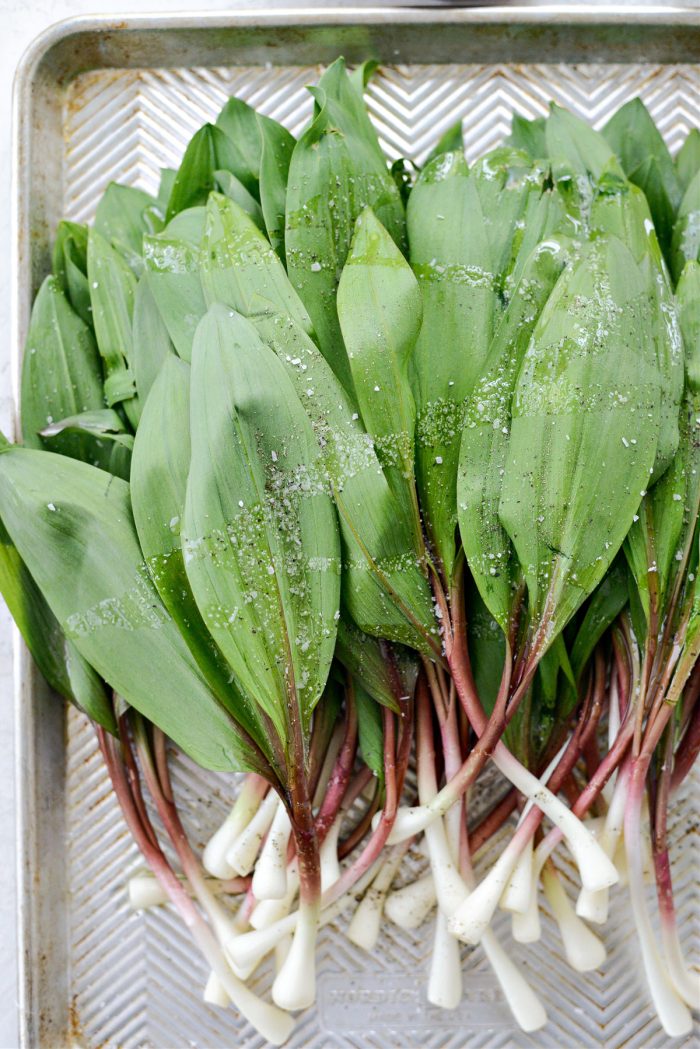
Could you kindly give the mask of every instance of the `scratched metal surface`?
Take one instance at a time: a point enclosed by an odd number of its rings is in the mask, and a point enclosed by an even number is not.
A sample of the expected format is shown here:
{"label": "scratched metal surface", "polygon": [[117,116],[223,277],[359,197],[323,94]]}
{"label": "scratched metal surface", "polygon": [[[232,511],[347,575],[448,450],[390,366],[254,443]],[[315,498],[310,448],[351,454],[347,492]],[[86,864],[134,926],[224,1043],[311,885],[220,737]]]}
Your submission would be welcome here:
{"label": "scratched metal surface", "polygon": [[[60,716],[22,657],[19,684],[24,709],[23,773],[36,783],[35,793],[24,791],[24,820],[35,818],[35,833],[24,861],[24,1038],[30,1048],[74,1044],[89,1049],[260,1046],[265,1043],[231,1011],[204,1005],[201,995],[207,972],[175,915],[165,909],[138,915],[128,911],[125,888],[129,874],[143,866],[123,826],[85,718],[70,711],[62,737]],[[432,920],[412,935],[388,925],[371,958],[343,938],[344,918],[320,934],[318,1006],[299,1017],[292,1047],[504,1047],[658,1049],[669,1044],[651,1010],[623,890],[617,889],[604,935],[609,957],[600,973],[577,975],[568,968],[548,915],[541,943],[526,948],[512,943],[504,915],[495,923],[499,934],[549,1008],[549,1026],[529,1037],[516,1030],[480,949],[464,952],[465,996],[459,1009],[447,1013],[427,1006],[423,993],[432,940]],[[112,178],[154,191],[160,166],[175,166],[192,131],[215,115],[229,94],[239,95],[298,132],[312,108],[305,85],[317,79],[319,67],[294,64],[294,38],[276,65],[261,63],[232,67],[200,65],[176,68],[96,68],[62,84],[47,161],[53,184],[45,177],[39,192],[46,219],[30,237],[20,227],[20,244],[30,245],[19,270],[35,283],[46,260],[47,230],[58,215],[90,222],[103,189]],[[384,65],[369,87],[368,104],[389,158],[405,155],[419,163],[443,131],[461,116],[469,160],[495,145],[508,131],[511,114],[542,115],[551,98],[600,126],[623,101],[640,94],[673,150],[700,120],[700,68],[690,64],[630,63]],[[684,948],[690,961],[700,962],[698,781],[675,805],[672,829],[675,881]],[[202,845],[224,815],[236,788],[232,778],[201,773],[188,761],[174,755],[174,777],[183,815],[196,845]],[[391,43],[387,28],[386,60],[403,57]],[[263,968],[256,982],[262,991],[269,985],[269,972]],[[698,1045],[698,1029],[677,1045]],[[19,289],[20,313],[27,304],[27,287]],[[425,862],[416,854],[409,865],[415,873]],[[560,869],[574,879],[562,850]],[[543,41],[541,59],[551,57]]]}

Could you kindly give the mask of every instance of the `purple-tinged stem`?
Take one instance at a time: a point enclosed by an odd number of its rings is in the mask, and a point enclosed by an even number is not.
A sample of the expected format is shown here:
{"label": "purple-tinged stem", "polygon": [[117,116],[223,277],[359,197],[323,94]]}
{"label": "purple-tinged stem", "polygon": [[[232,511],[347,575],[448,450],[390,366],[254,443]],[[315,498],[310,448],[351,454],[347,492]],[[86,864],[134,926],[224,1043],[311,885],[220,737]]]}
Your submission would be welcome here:
{"label": "purple-tinged stem", "polygon": [[285,1013],[259,999],[240,981],[234,976],[212,932],[172,869],[160,847],[147,815],[148,831],[142,820],[141,812],[135,803],[120,750],[120,744],[100,727],[96,726],[98,740],[116,797],[125,820],[145,860],[179,914],[206,960],[221,982],[227,994],[236,1007],[260,1032],[272,1045],[281,1045],[290,1037],[293,1021]]}
{"label": "purple-tinged stem", "polygon": [[324,908],[335,902],[352,888],[358,880],[376,861],[388,839],[395,821],[400,795],[410,755],[412,739],[412,703],[407,697],[400,697],[402,726],[398,748],[396,746],[396,728],[393,714],[386,708],[382,708],[384,727],[384,764],[385,800],[380,820],[361,852],[343,872],[340,877],[323,895],[322,904]]}
{"label": "purple-tinged stem", "polygon": [[[343,859],[351,853],[364,838],[369,831],[372,820],[379,807],[380,799],[379,784],[377,780],[371,801],[360,818],[347,835],[339,842],[338,851],[338,859]],[[369,769],[361,770],[367,773],[367,784],[374,776]],[[345,800],[343,807],[345,809]]]}
{"label": "purple-tinged stem", "polygon": [[352,684],[350,682],[346,695],[347,710],[344,738],[325,793],[323,801],[315,819],[316,831],[319,843],[323,842],[341,807],[350,779],[356,754],[358,724]]}
{"label": "purple-tinged stem", "polygon": [[[483,933],[481,944],[516,1021],[524,1031],[533,1031],[543,1026],[547,1019],[545,1011],[527,983],[520,969],[505,952],[493,931],[487,928]],[[466,796],[459,805],[455,805],[445,817],[445,826],[448,844],[459,870],[463,884],[470,892],[474,889],[475,883],[466,828]],[[440,726],[445,765],[445,776],[449,778],[456,774],[462,762],[456,704],[452,703]]]}
{"label": "purple-tinged stem", "polygon": [[153,844],[157,846],[157,837],[148,816],[141,788],[139,775],[132,750],[128,743],[128,731],[127,726],[128,714],[122,714],[118,721],[119,736],[122,746],[122,758],[131,794],[135,808],[144,831],[151,840]]}
{"label": "purple-tinged stem", "polygon": [[[671,792],[675,792],[681,785],[694,766],[695,762],[700,754],[700,704],[697,691],[692,701],[692,707],[683,736],[676,751],[671,781]],[[697,676],[700,684],[700,675]]]}

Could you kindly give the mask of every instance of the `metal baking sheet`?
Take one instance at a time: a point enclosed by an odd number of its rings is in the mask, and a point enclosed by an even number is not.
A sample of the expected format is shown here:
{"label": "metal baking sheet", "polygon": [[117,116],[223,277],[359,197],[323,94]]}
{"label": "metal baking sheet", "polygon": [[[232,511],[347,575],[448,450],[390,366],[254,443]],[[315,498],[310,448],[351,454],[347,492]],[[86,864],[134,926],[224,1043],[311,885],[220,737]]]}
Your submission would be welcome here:
{"label": "metal baking sheet", "polygon": [[[14,370],[17,374],[32,295],[48,268],[51,231],[61,216],[90,221],[103,188],[112,178],[153,190],[160,165],[175,165],[191,133],[236,93],[297,131],[311,111],[305,87],[339,52],[352,62],[375,56],[382,68],[369,87],[369,107],[389,156],[421,159],[457,115],[463,117],[467,152],[471,160],[506,135],[512,111],[536,117],[552,98],[600,126],[625,99],[641,95],[673,150],[700,119],[700,11],[690,9],[508,8],[490,6],[482,9],[414,9],[270,10],[223,15],[78,19],[49,30],[31,47],[18,73],[15,100],[15,273]],[[174,1047],[261,1046],[263,1041],[233,1013],[204,1005],[200,996],[207,972],[176,917],[164,908],[141,916],[127,910],[126,878],[142,865],[117,812],[88,723],[50,696],[20,644],[16,645],[20,867],[21,1030],[25,1049]],[[291,1045],[298,1047],[515,1047],[660,1049],[669,1044],[649,1006],[631,919],[618,889],[611,920],[603,932],[610,956],[602,972],[582,976],[569,970],[547,915],[542,943],[528,949],[511,943],[503,916],[496,927],[550,1009],[548,1028],[529,1037],[515,1028],[480,950],[465,951],[465,996],[459,1009],[448,1013],[427,1006],[422,989],[433,936],[430,923],[413,935],[389,926],[371,958],[343,938],[344,919],[321,934],[317,1007],[300,1016]],[[690,961],[700,962],[698,779],[673,808],[674,872],[684,948]],[[175,780],[184,816],[195,843],[202,844],[224,814],[235,788],[232,778],[205,774],[175,756]],[[700,1028],[677,1045],[698,1045]]]}

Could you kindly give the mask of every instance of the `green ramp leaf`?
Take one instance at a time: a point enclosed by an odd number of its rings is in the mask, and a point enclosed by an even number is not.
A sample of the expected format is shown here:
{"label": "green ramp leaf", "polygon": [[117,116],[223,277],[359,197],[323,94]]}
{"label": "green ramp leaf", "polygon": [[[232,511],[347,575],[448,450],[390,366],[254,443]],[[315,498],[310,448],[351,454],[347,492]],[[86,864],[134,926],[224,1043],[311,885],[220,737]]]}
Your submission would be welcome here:
{"label": "green ramp leaf", "polygon": [[232,307],[246,316],[251,313],[251,301],[254,296],[263,296],[279,310],[299,323],[306,331],[311,332],[311,321],[305,308],[289,280],[282,264],[266,239],[248,215],[232,200],[215,193],[210,195],[206,210],[206,223],[201,249],[201,283],[207,305],[218,302]]}
{"label": "green ramp leaf", "polygon": [[[649,490],[643,499],[625,544],[625,553],[637,587],[639,602],[648,624],[651,620],[652,604],[658,618],[663,621],[681,566],[687,566],[688,550],[695,530],[700,500],[700,401],[698,381],[700,353],[700,264],[691,261],[687,263],[678,285],[675,303],[672,308],[677,319],[686,353],[686,384],[678,416],[679,439],[673,460],[663,475]],[[664,387],[665,401],[670,400]]]}
{"label": "green ramp leaf", "polygon": [[599,232],[615,235],[626,244],[643,270],[653,305],[654,328],[652,334],[655,344],[661,387],[664,392],[661,402],[661,422],[655,462],[650,484],[655,484],[673,460],[679,440],[679,413],[684,377],[683,349],[676,308],[666,269],[645,196],[636,186],[626,184],[615,188],[614,192],[600,194],[593,202],[590,213],[591,228],[594,235]]}
{"label": "green ramp leaf", "polygon": [[111,182],[103,195],[97,208],[94,224],[94,229],[117,249],[138,276],[143,270],[142,252],[142,242],[144,234],[155,232],[162,224],[162,217],[156,219],[157,202],[153,197],[136,188]]}
{"label": "green ramp leaf", "polygon": [[[243,212],[227,201],[210,202],[231,225],[231,236],[223,236],[213,259],[221,259],[222,269],[208,273],[211,284],[216,280],[212,294],[234,310],[252,318],[262,338],[277,355],[291,379],[313,427],[323,455],[324,466],[340,515],[347,599],[355,618],[365,631],[438,655],[440,650],[430,592],[425,574],[424,551],[403,518],[384,476],[372,444],[359,421],[359,414],[313,341],[283,308],[293,291],[268,244]],[[276,303],[271,303],[265,292],[275,295]]]}
{"label": "green ramp leaf", "polygon": [[200,246],[204,235],[206,212],[205,207],[196,207],[180,212],[160,234],[144,237],[144,259],[148,274],[148,285],[176,351],[183,360],[190,361],[195,330],[207,308],[200,278]]}
{"label": "green ramp leaf", "polygon": [[264,220],[262,210],[257,200],[252,196],[241,182],[231,172],[224,170],[215,171],[215,189],[236,203],[247,213],[258,228],[264,231]]}
{"label": "green ramp leaf", "polygon": [[661,479],[648,491],[640,506],[627,538],[625,552],[637,586],[640,602],[648,623],[652,596],[657,614],[663,619],[679,566],[683,561],[686,544],[690,541],[696,524],[700,497],[700,425],[698,421],[700,397],[689,389],[681,405],[679,446],[673,461]]}
{"label": "green ramp leaf", "polygon": [[674,281],[678,281],[687,261],[697,261],[700,256],[700,170],[690,182],[681,202],[677,213],[672,236],[670,254],[670,269]]}
{"label": "green ramp leaf", "polygon": [[512,610],[523,578],[509,538],[500,520],[499,509],[506,463],[511,439],[511,417],[512,399],[518,374],[535,325],[571,253],[571,246],[566,238],[553,235],[534,250],[523,269],[523,273],[491,344],[483,372],[468,400],[460,451],[457,493],[459,528],[465,555],[479,592],[490,613],[506,634],[509,630]]}
{"label": "green ramp leaf", "polygon": [[404,212],[399,191],[389,171],[361,97],[348,77],[343,60],[339,59],[326,71],[317,88],[310,89],[317,104],[317,112],[311,124],[297,142],[290,162],[287,193],[285,241],[289,277],[310,315],[322,352],[345,387],[352,390],[351,375],[336,312],[336,288],[348,253],[356,219],[368,205],[400,247],[404,240]]}
{"label": "green ramp leaf", "polygon": [[545,127],[546,123],[545,118],[528,119],[514,113],[511,123],[511,133],[506,142],[515,148],[524,151],[533,159],[541,159],[547,156],[547,149]]}
{"label": "green ramp leaf", "polygon": [[629,600],[628,577],[623,561],[618,557],[614,562],[597,588],[591,596],[585,608],[585,614],[576,632],[571,651],[571,664],[575,680],[579,680],[592,655],[595,648],[605,632],[614,622],[626,606]]}
{"label": "green ramp leaf", "polygon": [[[288,171],[295,144],[295,138],[278,122],[256,111],[241,99],[231,98],[217,118],[217,125],[228,137],[235,151],[235,159],[231,171],[259,204],[264,225],[256,223],[266,230],[273,249],[284,259],[284,235]],[[243,202],[232,194],[222,184],[221,189],[243,206]],[[252,210],[245,208],[252,215]]]}
{"label": "green ramp leaf", "polygon": [[464,152],[463,124],[462,120],[458,120],[443,133],[433,149],[426,158],[424,165],[425,167],[434,159],[444,153],[451,152]]}
{"label": "green ramp leaf", "polygon": [[373,59],[369,59],[354,68],[348,75],[350,81],[360,96],[363,97],[366,88],[375,71],[379,68],[379,63]]}
{"label": "green ramp leaf", "polygon": [[[102,363],[91,331],[70,306],[56,278],[50,276],[44,280],[33,305],[22,365],[20,405],[22,428],[25,445],[39,449],[45,444],[40,435],[46,427],[66,417],[87,411],[98,410],[104,407]],[[97,453],[93,442],[83,440],[80,436],[67,434],[54,444],[54,450],[78,459],[90,459]]]}
{"label": "green ramp leaf", "polygon": [[135,440],[131,480],[131,493],[134,518],[145,562],[163,603],[174,619],[212,691],[237,722],[255,741],[270,762],[274,762],[274,755],[256,706],[244,697],[232,679],[231,670],[207,629],[194,599],[185,568],[180,535],[183,520],[191,452],[190,427],[190,367],[175,356],[170,356],[164,363],[145,405]]}
{"label": "green ramp leaf", "polygon": [[139,281],[135,292],[132,335],[132,366],[138,401],[137,409],[140,417],[142,407],[165,359],[175,355],[175,349],[169,335],[168,330],[156,303],[151,286],[153,277],[146,270]]}
{"label": "green ramp leaf", "polygon": [[487,154],[470,172],[462,153],[443,154],[424,169],[411,195],[407,213],[411,263],[420,282],[424,301],[424,320],[414,355],[415,389],[418,408],[416,474],[426,524],[448,580],[455,553],[456,479],[466,400],[482,369],[511,284],[518,279],[519,257],[532,249],[558,214],[551,206],[552,193],[543,192],[544,172],[522,152],[504,146]]}
{"label": "green ramp leaf", "polygon": [[695,532],[700,504],[700,341],[700,264],[691,261],[687,263],[678,285],[676,297],[679,321],[686,353],[686,385],[680,411],[678,448],[670,467],[644,498],[625,544],[625,552],[636,583],[641,607],[648,624],[653,600],[657,619],[663,622],[675,591],[679,572],[687,569],[690,548]]}
{"label": "green ramp leaf", "polygon": [[79,413],[48,425],[41,433],[46,445],[50,451],[59,451],[62,455],[61,444],[68,438],[74,435],[83,438],[82,454],[72,458],[79,458],[126,480],[129,478],[131,456],[134,440],[133,436],[128,432],[121,417],[112,409],[103,408]]}
{"label": "green ramp leaf", "polygon": [[340,587],[340,550],[336,516],[320,464],[320,453],[312,428],[284,368],[245,318],[221,305],[213,305],[199,325],[193,351],[191,386],[192,455],[182,534],[187,574],[204,620],[244,691],[257,701],[273,723],[287,754],[298,725],[305,731],[325,685],[334,651]]}
{"label": "green ramp leaf", "polygon": [[420,546],[422,533],[414,480],[415,404],[409,378],[409,366],[422,323],[422,301],[418,283],[410,267],[386,230],[368,207],[358,218],[349,254],[339,283],[337,305],[340,324],[349,359],[357,401],[364,426],[372,438],[387,480]]}
{"label": "green ramp leaf", "polygon": [[467,629],[470,664],[479,697],[486,712],[490,715],[494,707],[501,682],[505,657],[505,641],[503,631],[486,606],[476,586],[468,586],[466,594]]}
{"label": "green ramp leaf", "polygon": [[[473,167],[472,174],[480,201],[483,220],[487,228],[487,236],[491,258],[489,269],[492,274],[497,297],[494,306],[493,327],[506,300],[506,285],[520,252],[532,250],[545,233],[554,216],[550,205],[554,199],[551,193],[543,193],[546,171],[538,164],[534,164],[528,154],[510,147],[500,147],[484,155]],[[484,324],[491,322],[487,316]]]}
{"label": "green ramp leaf", "polygon": [[602,134],[620,159],[623,170],[629,180],[643,191],[646,197],[661,247],[665,254],[669,251],[676,212],[681,200],[682,191],[671,156],[665,143],[641,99],[635,98],[620,108],[603,129]]}
{"label": "green ramp leaf", "polygon": [[685,349],[685,368],[687,385],[692,393],[700,392],[700,264],[692,260],[686,264],[676,290],[676,301],[678,312],[678,317]]}
{"label": "green ramp leaf", "polygon": [[14,544],[65,633],[82,655],[120,696],[160,728],[203,767],[228,771],[255,768],[230,718],[211,693],[178,630],[157,595],[144,564],[132,518],[128,483],[90,466],[62,456],[8,445],[0,453],[0,516]]}
{"label": "green ramp leaf", "polygon": [[230,143],[232,159],[230,169],[253,196],[259,200],[259,178],[262,147],[262,142],[258,115],[253,108],[241,99],[232,96],[216,118],[216,125],[226,136]]}
{"label": "green ramp leaf", "polygon": [[379,463],[373,444],[359,422],[359,416],[327,362],[309,337],[300,327],[262,303],[253,321],[263,340],[271,347],[286,370],[310,420],[322,452],[324,468],[338,510],[343,548],[343,587],[345,604],[354,621],[367,633],[401,643],[439,659],[441,648],[422,548],[417,548],[414,535],[404,520]]}
{"label": "green ramp leaf", "polygon": [[160,168],[160,179],[157,197],[157,206],[162,215],[165,216],[167,209],[168,201],[172,192],[173,185],[178,172],[174,169],[168,168]]}
{"label": "green ramp leaf", "polygon": [[426,525],[447,577],[451,574],[455,551],[456,505],[456,478],[465,402],[483,366],[491,337],[496,298],[491,263],[492,257],[478,190],[462,153],[447,153],[435,159],[422,171],[409,199],[407,218],[411,264],[420,284],[423,300],[423,326],[413,355],[414,389],[417,409],[416,478]]}
{"label": "green ramp leaf", "polygon": [[104,392],[108,407],[122,403],[130,423],[135,427],[138,421],[138,408],[132,367],[132,325],[136,279],[123,257],[95,230],[91,228],[88,239],[88,275],[94,327],[98,349],[104,363],[105,379]]}
{"label": "green ramp leaf", "polygon": [[262,140],[262,146],[260,162],[260,201],[268,238],[274,250],[282,260],[286,260],[285,237],[286,204],[289,169],[296,141],[282,126],[258,114],[257,117]]}
{"label": "green ramp leaf", "polygon": [[372,771],[381,784],[384,779],[384,738],[382,718],[380,708],[372,695],[368,693],[359,681],[354,681],[354,695],[358,720],[358,747],[363,761]]}
{"label": "green ramp leaf", "polygon": [[285,128],[272,118],[261,114],[241,99],[233,97],[226,104],[217,117],[216,124],[225,134],[233,147],[232,159],[230,169],[254,197],[262,203],[262,182],[261,173],[265,141],[280,153],[280,159],[287,158],[287,166],[294,144],[294,138]]}
{"label": "green ramp leaf", "polygon": [[534,652],[541,655],[602,578],[624,540],[648,484],[658,442],[660,394],[654,342],[650,335],[655,320],[644,274],[627,248],[616,237],[600,237],[564,271],[540,316],[521,367],[514,393],[511,434],[500,505],[500,518],[513,543],[527,583]]}
{"label": "green ramp leaf", "polygon": [[[355,681],[360,683],[373,700],[398,712],[396,686],[386,650],[381,642],[360,630],[347,615],[341,615],[338,625],[336,656],[340,663],[350,671]],[[412,696],[417,677],[418,663],[414,654],[402,646],[393,645],[391,651],[404,693]]]}
{"label": "green ramp leaf", "polygon": [[63,220],[58,224],[52,258],[52,272],[69,303],[87,326],[92,327],[92,314],[87,273],[87,258],[88,230],[87,226]]}
{"label": "green ramp leaf", "polygon": [[596,184],[607,175],[611,174],[624,180],[624,175],[613,149],[604,136],[592,128],[585,121],[552,102],[550,106],[550,113],[545,122],[545,142],[555,178],[567,179],[579,175],[590,175]]}
{"label": "green ramp leaf", "polygon": [[0,521],[0,591],[17,626],[36,664],[51,688],[73,703],[93,720],[111,732],[117,731],[114,716],[101,679],[80,654],[73,643],[67,639],[41,592],[18,553],[7,532]]}
{"label": "green ramp leaf", "polygon": [[693,128],[689,133],[675,159],[676,175],[682,191],[684,193],[695,175],[700,171],[700,130]]}
{"label": "green ramp leaf", "polygon": [[179,168],[173,180],[165,217],[168,224],[180,212],[205,204],[209,194],[215,188],[217,171],[226,170],[234,174],[250,193],[256,196],[256,188],[240,169],[240,153],[238,147],[220,127],[207,123],[197,131],[188,144]]}

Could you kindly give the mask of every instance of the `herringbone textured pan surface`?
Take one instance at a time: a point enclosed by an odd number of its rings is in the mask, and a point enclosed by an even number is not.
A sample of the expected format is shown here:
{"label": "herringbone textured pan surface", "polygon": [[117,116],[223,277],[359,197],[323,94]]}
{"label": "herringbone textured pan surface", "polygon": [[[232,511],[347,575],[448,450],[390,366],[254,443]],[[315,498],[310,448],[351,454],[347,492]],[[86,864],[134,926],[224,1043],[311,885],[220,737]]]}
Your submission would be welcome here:
{"label": "herringbone textured pan surface", "polygon": [[[505,919],[496,925],[507,950],[519,961],[548,1008],[550,1023],[534,1036],[523,1035],[513,1025],[481,951],[465,952],[465,997],[458,1011],[442,1012],[426,1005],[422,989],[432,941],[432,921],[412,935],[389,925],[371,959],[341,935],[346,918],[320,935],[318,1008],[299,1017],[293,1049],[337,1047],[488,1049],[534,1046],[544,1049],[661,1049],[669,1044],[650,1008],[639,965],[639,954],[622,890],[614,894],[611,920],[603,931],[609,959],[600,973],[580,975],[569,970],[552,923],[545,917],[543,942],[528,948],[512,944]],[[200,997],[207,972],[176,917],[167,909],[137,915],[127,909],[126,878],[141,865],[110,793],[88,724],[71,712],[68,742],[68,856],[71,896],[71,972],[77,1041],[85,1049],[260,1047],[264,1042],[233,1013],[206,1006]],[[692,126],[700,126],[700,72],[691,66],[421,66],[386,68],[369,85],[369,105],[388,155],[421,161],[442,132],[458,118],[463,117],[468,158],[472,160],[507,134],[512,112],[537,117],[552,98],[600,126],[625,100],[640,94],[674,151]],[[65,214],[76,220],[90,220],[104,187],[112,178],[155,190],[160,166],[175,166],[191,133],[207,119],[212,119],[228,96],[236,93],[298,132],[312,108],[304,86],[318,77],[317,68],[240,68],[112,72],[84,74],[72,87],[65,111]],[[686,957],[700,963],[700,879],[699,779],[673,809],[674,876]],[[223,777],[204,774],[179,757],[173,767],[183,813],[194,842],[201,845],[225,813],[235,785]],[[563,849],[559,851],[563,873],[571,874]],[[682,1044],[698,1046],[699,1030]],[[268,973],[261,972],[259,987],[268,985]]]}

